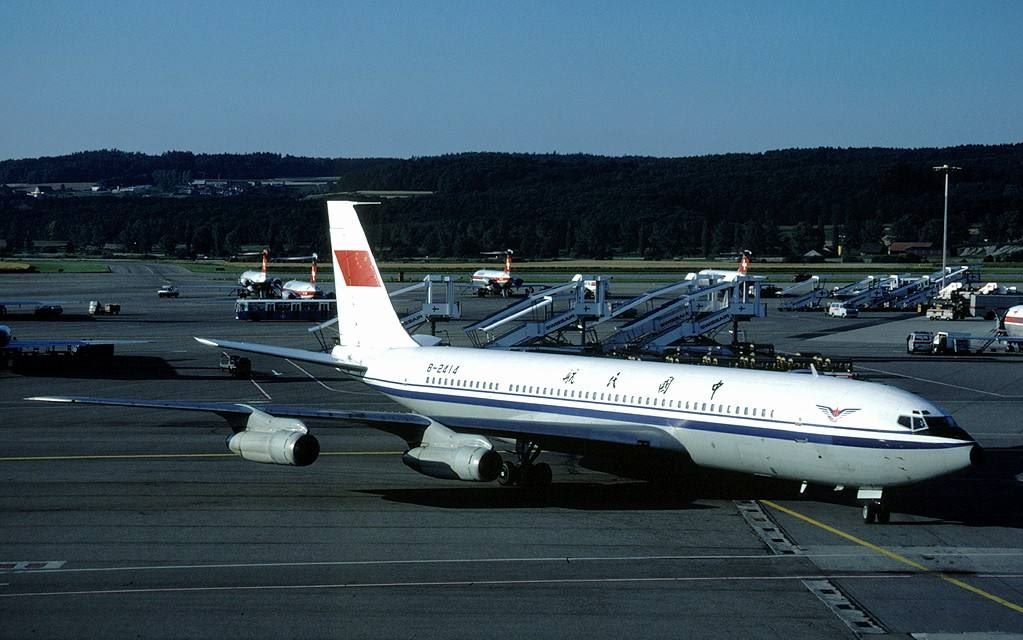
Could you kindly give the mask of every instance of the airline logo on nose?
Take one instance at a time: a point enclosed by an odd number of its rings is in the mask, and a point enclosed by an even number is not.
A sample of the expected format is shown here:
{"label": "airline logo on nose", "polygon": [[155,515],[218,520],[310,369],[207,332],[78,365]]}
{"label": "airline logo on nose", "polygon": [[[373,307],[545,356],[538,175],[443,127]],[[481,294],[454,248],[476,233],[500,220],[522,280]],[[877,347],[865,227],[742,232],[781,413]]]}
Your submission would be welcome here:
{"label": "airline logo on nose", "polygon": [[334,250],[335,257],[343,276],[346,285],[356,287],[377,287],[382,285],[373,263],[372,257],[368,251],[362,250]]}
{"label": "airline logo on nose", "polygon": [[822,405],[816,405],[819,410],[832,422],[836,422],[843,417],[859,411],[859,408],[847,408],[843,409],[833,408]]}

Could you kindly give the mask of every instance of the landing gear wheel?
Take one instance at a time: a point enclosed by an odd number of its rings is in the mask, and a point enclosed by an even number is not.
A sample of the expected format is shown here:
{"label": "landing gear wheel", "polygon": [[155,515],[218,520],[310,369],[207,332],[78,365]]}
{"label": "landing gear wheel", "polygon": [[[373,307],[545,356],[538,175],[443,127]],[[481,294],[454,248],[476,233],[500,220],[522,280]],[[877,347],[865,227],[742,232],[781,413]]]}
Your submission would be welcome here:
{"label": "landing gear wheel", "polygon": [[878,509],[877,518],[877,522],[881,524],[888,524],[890,521],[890,517],[891,513],[887,506],[882,503]]}
{"label": "landing gear wheel", "polygon": [[520,470],[517,464],[505,461],[502,464],[497,480],[501,486],[511,486],[517,483],[520,478]]}
{"label": "landing gear wheel", "polygon": [[530,441],[520,440],[516,442],[515,451],[517,462],[503,462],[497,481],[503,486],[517,485],[528,489],[543,489],[550,486],[552,479],[552,469],[548,464],[535,462],[541,451],[538,444]]}
{"label": "landing gear wheel", "polygon": [[884,502],[879,500],[871,500],[864,503],[862,513],[863,519],[866,524],[876,524],[874,523],[887,524],[890,520],[890,510]]}
{"label": "landing gear wheel", "polygon": [[522,480],[522,484],[531,488],[538,489],[543,489],[549,487],[552,481],[552,469],[547,463],[537,463],[529,466],[525,468]]}
{"label": "landing gear wheel", "polygon": [[875,524],[877,517],[877,513],[876,508],[873,502],[864,502],[862,509],[862,515],[864,523],[869,524]]}

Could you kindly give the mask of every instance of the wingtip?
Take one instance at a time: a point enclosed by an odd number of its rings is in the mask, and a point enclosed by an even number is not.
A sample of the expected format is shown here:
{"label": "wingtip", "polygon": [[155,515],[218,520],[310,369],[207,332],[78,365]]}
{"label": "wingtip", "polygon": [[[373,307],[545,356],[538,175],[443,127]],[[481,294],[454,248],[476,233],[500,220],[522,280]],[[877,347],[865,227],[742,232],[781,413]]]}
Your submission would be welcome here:
{"label": "wingtip", "polygon": [[216,342],[209,339],[198,337],[194,337],[195,340],[200,343],[206,345],[215,347],[219,345]]}
{"label": "wingtip", "polygon": [[25,400],[30,401],[50,402],[71,403],[75,401],[70,398],[64,397],[42,396],[33,396],[24,398]]}

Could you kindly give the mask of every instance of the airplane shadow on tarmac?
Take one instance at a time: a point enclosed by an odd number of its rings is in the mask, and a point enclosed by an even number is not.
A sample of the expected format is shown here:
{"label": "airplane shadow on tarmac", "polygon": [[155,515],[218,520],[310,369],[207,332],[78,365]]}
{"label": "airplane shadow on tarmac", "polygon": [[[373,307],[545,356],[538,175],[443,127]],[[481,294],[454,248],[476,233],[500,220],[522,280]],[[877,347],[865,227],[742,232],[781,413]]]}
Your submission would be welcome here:
{"label": "airplane shadow on tarmac", "polygon": [[170,379],[180,378],[172,365],[164,358],[149,356],[110,356],[112,357],[79,360],[72,358],[25,358],[14,361],[12,372],[25,376],[40,376],[62,378],[102,379],[121,380]]}
{"label": "airplane shadow on tarmac", "polygon": [[[609,510],[693,510],[713,508],[699,500],[782,500],[803,499],[858,507],[853,488],[838,492],[826,487],[811,487],[800,497],[799,483],[723,472],[699,470],[673,481],[557,482],[542,491],[489,485],[462,485],[427,488],[362,491],[395,502],[451,509],[507,509],[548,507],[598,511]],[[935,525],[943,522],[974,526],[991,526],[1023,528],[1023,482],[1017,479],[1023,472],[1023,447],[986,449],[984,463],[977,468],[958,474],[886,492],[893,514],[890,526]],[[900,521],[899,513],[928,519],[923,521]]]}
{"label": "airplane shadow on tarmac", "polygon": [[[891,505],[894,513],[906,513],[969,526],[994,526],[1023,528],[1023,446],[1004,448],[985,448],[983,462],[975,468],[949,477],[936,479],[897,490],[893,495]],[[891,524],[897,524],[897,517],[893,515]]]}

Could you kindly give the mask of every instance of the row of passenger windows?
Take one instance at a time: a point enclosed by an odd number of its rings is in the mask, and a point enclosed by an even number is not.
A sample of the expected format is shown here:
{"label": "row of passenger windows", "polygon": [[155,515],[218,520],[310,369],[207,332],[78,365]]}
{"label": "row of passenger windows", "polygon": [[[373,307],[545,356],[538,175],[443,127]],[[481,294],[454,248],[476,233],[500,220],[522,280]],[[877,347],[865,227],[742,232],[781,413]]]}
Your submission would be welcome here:
{"label": "row of passenger windows", "polygon": [[426,384],[450,387],[474,389],[487,390],[499,390],[498,383],[474,380],[454,379],[431,377],[426,377]]}
{"label": "row of passenger windows", "polygon": [[[572,389],[551,388],[528,385],[510,385],[510,391],[516,393],[574,399],[590,400],[642,406],[657,407],[723,414],[747,417],[774,417],[774,410],[770,409],[724,404],[671,399],[603,392],[595,392]],[[498,383],[470,380],[427,377],[427,384],[459,388],[487,390],[499,390]]]}

